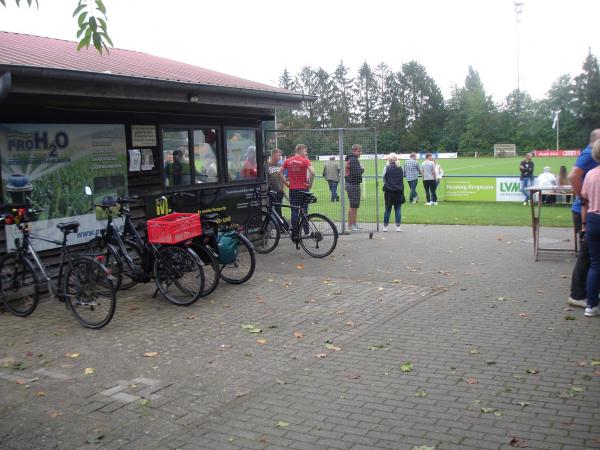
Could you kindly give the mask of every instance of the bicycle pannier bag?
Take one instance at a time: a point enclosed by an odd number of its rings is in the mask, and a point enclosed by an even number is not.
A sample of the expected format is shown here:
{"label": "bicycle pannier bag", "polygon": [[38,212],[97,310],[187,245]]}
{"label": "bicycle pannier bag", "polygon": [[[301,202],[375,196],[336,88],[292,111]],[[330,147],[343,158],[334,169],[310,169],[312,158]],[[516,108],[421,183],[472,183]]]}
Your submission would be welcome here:
{"label": "bicycle pannier bag", "polygon": [[218,238],[219,264],[231,264],[236,260],[238,252],[239,241],[239,237],[235,231],[230,231],[223,233],[219,233]]}

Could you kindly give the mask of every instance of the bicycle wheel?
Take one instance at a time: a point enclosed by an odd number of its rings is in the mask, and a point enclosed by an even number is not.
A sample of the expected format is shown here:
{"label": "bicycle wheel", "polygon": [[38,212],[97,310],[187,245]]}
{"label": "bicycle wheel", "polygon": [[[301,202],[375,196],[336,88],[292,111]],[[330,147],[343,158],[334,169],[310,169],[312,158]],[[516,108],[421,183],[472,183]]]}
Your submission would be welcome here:
{"label": "bicycle wheel", "polygon": [[108,324],[114,315],[116,307],[116,289],[113,281],[105,266],[93,258],[84,256],[79,256],[72,261],[65,276],[63,289],[66,306],[79,323],[88,328],[95,329],[101,328]]}
{"label": "bicycle wheel", "polygon": [[95,256],[102,256],[104,260],[102,263],[106,268],[110,270],[111,275],[114,277],[115,281],[114,280],[116,290],[120,290],[123,278],[123,266],[121,258],[117,249],[112,245],[107,244],[102,238],[93,238],[86,246],[86,252],[88,252]]}
{"label": "bicycle wheel", "polygon": [[321,258],[327,256],[333,252],[337,244],[338,236],[337,228],[333,222],[325,216],[317,213],[314,213],[302,218],[298,226],[298,232],[300,236],[299,240],[302,247],[306,253],[313,257]]}
{"label": "bicycle wheel", "polygon": [[254,248],[248,239],[242,234],[238,234],[239,240],[236,260],[229,264],[220,265],[220,277],[225,281],[231,284],[240,284],[249,280],[252,276],[255,270],[256,262]]}
{"label": "bicycle wheel", "polygon": [[[128,255],[132,260],[134,264],[134,269],[136,269],[138,273],[143,270],[142,267],[142,253],[140,248],[134,241],[130,240],[125,240],[124,244]],[[132,270],[127,263],[123,261],[122,263],[123,269],[121,288],[123,290],[129,289],[134,286],[138,283],[139,277],[132,274]]]}
{"label": "bicycle wheel", "polygon": [[252,243],[256,252],[263,254],[269,253],[275,249],[280,239],[281,234],[279,228],[271,215],[264,211],[250,218],[246,224],[245,231],[245,235]]}
{"label": "bicycle wheel", "polygon": [[201,262],[205,280],[204,284],[204,288],[201,295],[203,297],[208,295],[216,289],[219,283],[219,267],[218,260],[210,249],[204,244],[194,242],[191,248],[198,256]]}
{"label": "bicycle wheel", "polygon": [[3,302],[6,308],[13,314],[22,317],[30,315],[35,309],[39,301],[40,287],[39,275],[35,272],[33,264],[25,257],[19,256],[15,253],[11,253],[5,255],[0,261],[0,290]]}
{"label": "bicycle wheel", "polygon": [[154,276],[157,287],[163,296],[170,302],[176,305],[187,306],[192,304],[199,299],[203,292],[205,280],[201,262],[199,258],[192,249],[169,245],[159,248],[154,263]]}

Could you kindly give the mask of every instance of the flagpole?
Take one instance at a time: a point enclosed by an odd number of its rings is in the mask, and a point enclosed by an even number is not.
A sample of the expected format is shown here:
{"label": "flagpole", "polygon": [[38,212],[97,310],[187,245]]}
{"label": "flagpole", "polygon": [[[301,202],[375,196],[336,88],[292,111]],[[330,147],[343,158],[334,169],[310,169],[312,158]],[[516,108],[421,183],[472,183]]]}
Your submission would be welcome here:
{"label": "flagpole", "polygon": [[559,149],[559,136],[560,118],[560,111],[559,109],[556,113],[556,146],[557,152]]}

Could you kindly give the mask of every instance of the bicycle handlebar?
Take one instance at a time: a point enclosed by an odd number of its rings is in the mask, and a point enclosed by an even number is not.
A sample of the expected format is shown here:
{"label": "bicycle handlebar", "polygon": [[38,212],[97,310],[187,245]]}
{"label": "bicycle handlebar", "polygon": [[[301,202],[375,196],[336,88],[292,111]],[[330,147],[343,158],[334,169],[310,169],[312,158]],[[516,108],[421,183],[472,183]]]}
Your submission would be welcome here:
{"label": "bicycle handlebar", "polygon": [[11,211],[0,216],[0,223],[7,225],[16,224],[26,223],[34,221],[38,218],[37,217],[43,210],[34,208],[24,207],[18,208],[12,208]]}

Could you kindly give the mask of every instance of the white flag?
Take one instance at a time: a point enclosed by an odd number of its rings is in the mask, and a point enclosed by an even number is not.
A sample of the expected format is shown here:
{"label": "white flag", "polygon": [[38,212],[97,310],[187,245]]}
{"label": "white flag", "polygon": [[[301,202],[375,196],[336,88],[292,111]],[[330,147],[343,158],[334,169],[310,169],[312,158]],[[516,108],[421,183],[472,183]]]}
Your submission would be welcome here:
{"label": "white flag", "polygon": [[554,115],[552,128],[555,130],[558,124],[560,110],[558,110],[554,112]]}

